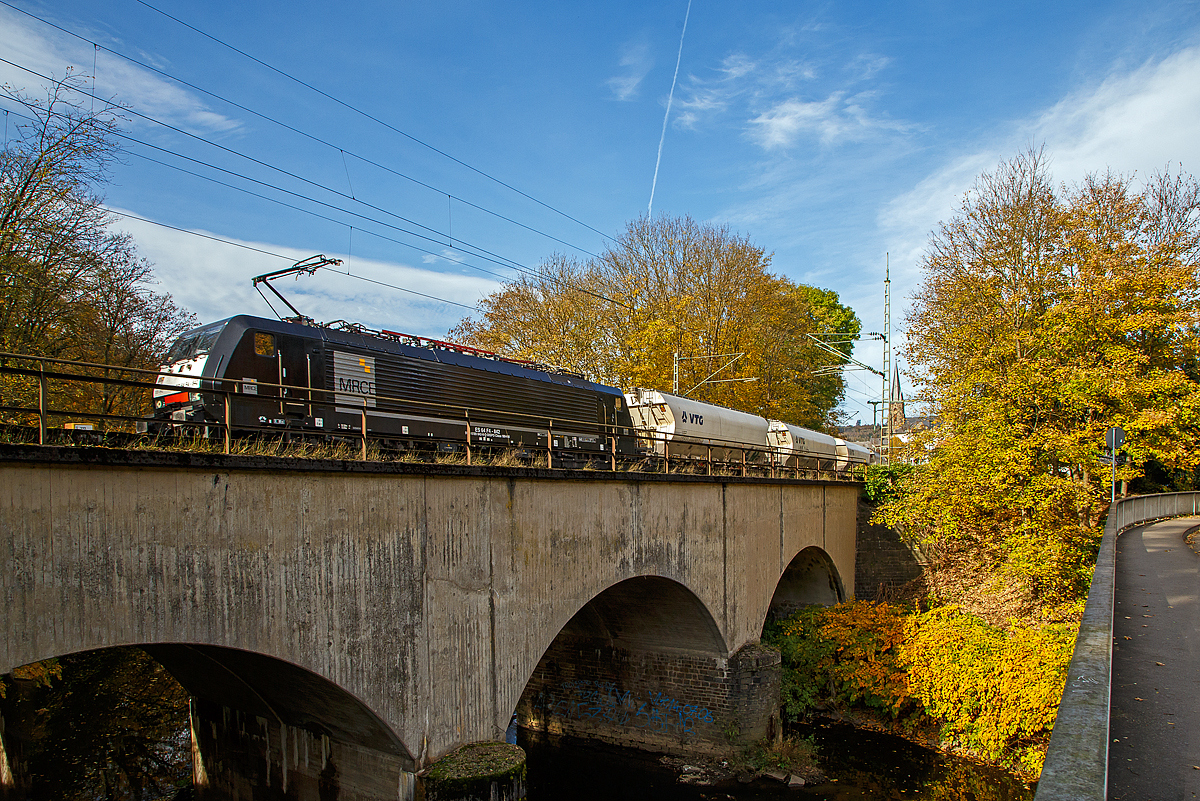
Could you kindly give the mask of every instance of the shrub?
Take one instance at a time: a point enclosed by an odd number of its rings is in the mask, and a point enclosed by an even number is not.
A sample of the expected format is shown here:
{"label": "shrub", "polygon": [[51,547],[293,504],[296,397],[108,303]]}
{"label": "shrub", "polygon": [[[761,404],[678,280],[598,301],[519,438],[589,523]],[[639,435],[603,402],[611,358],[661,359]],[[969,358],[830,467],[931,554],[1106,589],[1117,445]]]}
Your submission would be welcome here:
{"label": "shrub", "polygon": [[864,706],[897,717],[908,697],[903,670],[899,664],[897,647],[903,636],[906,621],[903,610],[887,604],[852,601],[831,607],[806,607],[768,631],[768,642],[780,648],[784,670],[783,689],[785,712],[794,719],[808,715],[819,702],[828,701],[841,705]]}
{"label": "shrub", "polygon": [[940,726],[943,738],[985,760],[1031,777],[1040,771],[1065,681],[1075,635],[1074,626],[1060,625],[1002,630],[950,606],[916,614],[890,604],[853,601],[830,607],[807,607],[785,620],[767,624],[763,639],[781,650],[783,666],[783,700],[786,714],[794,720],[809,715],[823,703],[865,709],[908,724]]}
{"label": "shrub", "polygon": [[1023,773],[1039,773],[1064,686],[1075,635],[1074,627],[1065,625],[999,630],[953,607],[942,607],[909,619],[900,651],[912,696],[920,702],[926,714],[940,722],[944,737],[956,739],[962,746],[984,758]]}

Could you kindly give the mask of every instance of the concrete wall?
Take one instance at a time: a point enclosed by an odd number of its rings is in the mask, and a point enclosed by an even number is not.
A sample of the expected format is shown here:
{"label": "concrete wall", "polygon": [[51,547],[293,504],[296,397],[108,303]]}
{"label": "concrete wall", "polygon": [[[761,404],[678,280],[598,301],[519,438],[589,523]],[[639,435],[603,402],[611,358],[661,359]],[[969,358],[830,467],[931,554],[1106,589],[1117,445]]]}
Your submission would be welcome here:
{"label": "concrete wall", "polygon": [[709,617],[714,633],[705,649],[724,659],[757,640],[779,578],[798,551],[813,546],[826,552],[844,582],[854,576],[857,485],[681,476],[614,478],[598,473],[354,463],[0,446],[0,550],[10,568],[0,573],[0,597],[5,598],[0,672],[53,655],[121,644],[188,643],[240,649],[287,662],[343,688],[394,733],[393,751],[424,765],[461,743],[501,738],[530,677],[557,634],[584,605],[618,582],[638,576],[660,576],[687,588]]}

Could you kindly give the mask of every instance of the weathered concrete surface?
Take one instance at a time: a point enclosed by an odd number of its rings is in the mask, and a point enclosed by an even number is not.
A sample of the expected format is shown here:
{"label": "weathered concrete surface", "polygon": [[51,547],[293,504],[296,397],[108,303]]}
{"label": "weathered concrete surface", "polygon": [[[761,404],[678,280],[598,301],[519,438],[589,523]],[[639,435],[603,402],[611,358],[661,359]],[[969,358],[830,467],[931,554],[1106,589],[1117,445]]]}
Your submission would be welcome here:
{"label": "weathered concrete surface", "polygon": [[0,550],[8,568],[0,574],[0,595],[5,605],[0,671],[64,653],[124,644],[187,643],[247,651],[287,662],[333,683],[373,712],[395,738],[391,747],[418,768],[463,743],[502,738],[522,691],[555,636],[584,605],[618,582],[643,575],[672,580],[688,590],[711,619],[718,640],[704,647],[725,658],[757,639],[778,581],[795,555],[808,546],[823,550],[845,582],[853,579],[857,485],[684,476],[613,477],[602,473],[323,462],[168,454],[157,457],[113,451],[1,446],[0,451]]}

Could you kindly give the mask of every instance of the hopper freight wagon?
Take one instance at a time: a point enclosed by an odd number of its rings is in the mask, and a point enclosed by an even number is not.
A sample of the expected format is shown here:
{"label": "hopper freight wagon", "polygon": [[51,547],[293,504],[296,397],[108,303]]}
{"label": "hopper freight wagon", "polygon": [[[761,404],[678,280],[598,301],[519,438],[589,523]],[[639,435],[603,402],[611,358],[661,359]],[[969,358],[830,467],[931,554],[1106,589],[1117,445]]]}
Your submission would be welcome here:
{"label": "hopper freight wagon", "polygon": [[868,448],[822,433],[802,428],[773,419],[770,423],[767,439],[777,463],[783,466],[813,469],[833,464],[837,470],[846,470],[856,464],[875,464],[878,460],[876,454]]}
{"label": "hopper freight wagon", "polygon": [[758,416],[650,389],[635,389],[624,396],[643,449],[658,456],[708,458],[725,461],[745,459],[748,463],[765,462],[795,468],[845,471],[856,465],[875,463],[875,454],[869,449],[826,434]]}
{"label": "hopper freight wagon", "polygon": [[634,425],[639,432],[643,449],[658,456],[708,458],[711,450],[711,458],[724,461],[741,460],[744,455],[747,462],[762,462],[767,458],[766,441],[768,421],[762,417],[677,396],[655,390],[638,388],[628,392],[625,397]]}

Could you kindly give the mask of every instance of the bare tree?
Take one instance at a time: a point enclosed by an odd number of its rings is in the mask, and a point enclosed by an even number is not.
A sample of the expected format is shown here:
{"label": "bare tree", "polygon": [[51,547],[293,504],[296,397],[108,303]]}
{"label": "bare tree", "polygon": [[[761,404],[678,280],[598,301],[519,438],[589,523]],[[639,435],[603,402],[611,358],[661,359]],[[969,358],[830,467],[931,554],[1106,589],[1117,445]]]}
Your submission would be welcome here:
{"label": "bare tree", "polygon": [[[98,191],[117,155],[121,107],[107,102],[94,109],[75,101],[81,80],[70,75],[49,88],[44,98],[34,98],[6,84],[3,93],[26,109],[30,121],[19,126],[17,135],[0,154],[0,352],[43,355],[129,367],[156,368],[172,338],[195,321],[167,295],[154,292],[151,265],[139,257],[130,236],[109,231],[113,218]],[[146,404],[145,394],[97,389],[91,392],[80,389],[71,393],[69,407],[89,412],[139,414]],[[7,405],[24,405],[31,388],[11,379],[3,384]]]}

